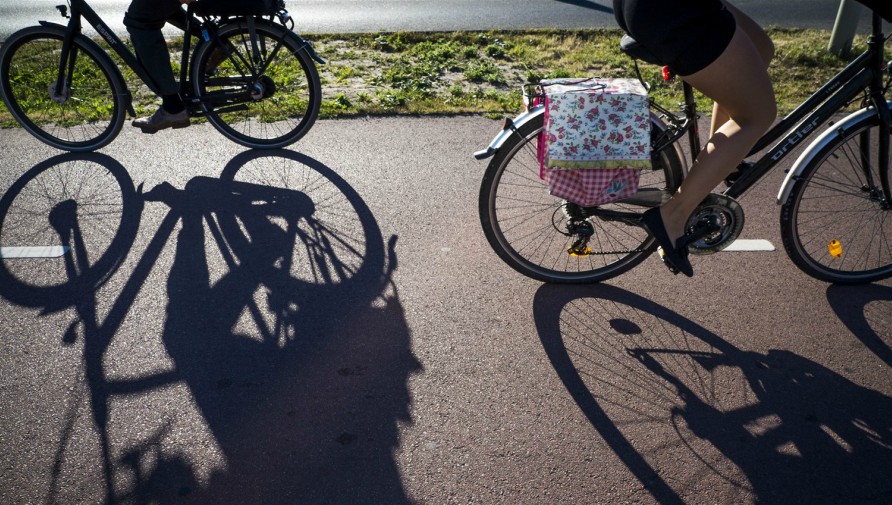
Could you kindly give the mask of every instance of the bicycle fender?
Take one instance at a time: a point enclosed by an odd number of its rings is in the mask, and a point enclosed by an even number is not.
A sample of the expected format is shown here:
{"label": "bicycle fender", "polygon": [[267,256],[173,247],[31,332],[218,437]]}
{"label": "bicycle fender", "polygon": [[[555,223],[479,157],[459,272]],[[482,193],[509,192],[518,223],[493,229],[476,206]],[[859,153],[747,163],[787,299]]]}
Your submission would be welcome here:
{"label": "bicycle fender", "polygon": [[[872,108],[864,108],[845,117],[835,124],[830,126],[805,149],[788,171],[778,193],[777,200],[777,205],[784,205],[788,199],[794,184],[803,171],[814,159],[820,151],[832,141],[841,136],[853,125],[872,115],[876,114],[876,110]],[[892,107],[892,101],[888,101],[889,106]]]}
{"label": "bicycle fender", "polygon": [[482,160],[493,156],[509,137],[519,128],[531,120],[543,114],[545,110],[544,105],[538,105],[512,119],[505,118],[505,123],[502,131],[497,134],[486,149],[474,153],[474,157],[478,160]]}
{"label": "bicycle fender", "polygon": [[[137,115],[132,104],[132,95],[127,87],[127,83],[118,67],[107,53],[99,45],[89,38],[82,34],[76,34],[74,38],[82,45],[91,47],[95,51],[99,58],[103,58],[115,74],[111,77],[117,79],[124,84],[125,94],[125,104],[127,112],[133,117]],[[61,35],[65,35],[67,27],[61,24],[45,21],[38,21],[43,28],[55,29],[59,31]]]}

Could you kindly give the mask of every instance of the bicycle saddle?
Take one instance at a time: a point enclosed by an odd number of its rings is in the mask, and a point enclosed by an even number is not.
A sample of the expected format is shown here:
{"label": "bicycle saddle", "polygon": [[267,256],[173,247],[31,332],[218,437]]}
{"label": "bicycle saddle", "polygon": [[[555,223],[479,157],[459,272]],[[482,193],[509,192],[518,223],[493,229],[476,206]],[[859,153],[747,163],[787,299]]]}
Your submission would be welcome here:
{"label": "bicycle saddle", "polygon": [[621,51],[631,57],[640,60],[656,65],[661,66],[665,65],[661,60],[642,45],[629,35],[624,35],[621,40],[620,47]]}

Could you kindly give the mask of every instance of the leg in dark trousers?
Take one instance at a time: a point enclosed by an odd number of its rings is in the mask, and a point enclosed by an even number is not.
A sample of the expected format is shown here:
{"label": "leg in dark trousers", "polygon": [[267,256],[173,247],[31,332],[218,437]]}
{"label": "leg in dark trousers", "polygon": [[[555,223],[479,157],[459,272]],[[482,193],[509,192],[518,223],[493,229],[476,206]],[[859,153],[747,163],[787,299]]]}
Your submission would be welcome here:
{"label": "leg in dark trousers", "polygon": [[182,9],[180,0],[133,0],[128,8],[124,18],[124,23],[129,33],[138,58],[154,80],[158,87],[158,92],[163,101],[162,108],[151,117],[136,119],[133,124],[147,133],[154,133],[162,129],[172,127],[176,128],[188,126],[189,120],[182,100],[178,93],[179,87],[171,66],[170,55],[161,29],[169,21],[182,21]]}

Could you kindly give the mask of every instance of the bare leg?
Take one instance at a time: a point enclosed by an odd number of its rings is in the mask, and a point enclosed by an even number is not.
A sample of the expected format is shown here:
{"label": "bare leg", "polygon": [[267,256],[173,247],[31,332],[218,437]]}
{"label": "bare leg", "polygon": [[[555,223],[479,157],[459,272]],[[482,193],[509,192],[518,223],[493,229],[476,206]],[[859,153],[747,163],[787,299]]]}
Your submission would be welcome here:
{"label": "bare leg", "polygon": [[661,215],[669,237],[673,242],[683,235],[684,224],[697,206],[737,165],[748,153],[762,134],[769,128],[776,116],[776,106],[773,88],[758,50],[743,29],[737,29],[728,47],[719,58],[703,70],[682,78],[717,103],[730,118],[718,127],[693,165],[689,175],[684,181],[679,190],[661,209]]}
{"label": "bare leg", "polygon": [[[725,2],[726,7],[734,16],[737,23],[738,29],[742,29],[750,39],[762,59],[765,68],[767,69],[775,53],[775,49],[774,44],[762,28],[752,19],[747,15],[729,3]],[[728,113],[716,102],[714,104],[712,117],[709,132],[711,138],[718,128],[730,119]]]}

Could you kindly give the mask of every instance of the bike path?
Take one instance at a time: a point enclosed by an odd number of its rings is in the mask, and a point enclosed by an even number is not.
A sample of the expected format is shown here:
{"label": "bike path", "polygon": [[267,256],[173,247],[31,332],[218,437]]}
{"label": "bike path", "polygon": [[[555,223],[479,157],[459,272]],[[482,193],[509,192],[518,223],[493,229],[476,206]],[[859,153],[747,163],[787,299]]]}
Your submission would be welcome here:
{"label": "bike path", "polygon": [[[532,3],[522,0],[507,0],[480,2],[468,0],[452,1],[419,0],[411,1],[302,0],[286,2],[286,6],[295,17],[298,33],[353,33],[387,31],[427,31],[490,30],[616,28],[610,1],[566,0]],[[743,0],[736,4],[762,25],[809,28],[832,29],[839,7],[839,0],[789,0],[782,2],[771,0]],[[0,40],[22,27],[34,25],[39,19],[60,23],[64,20],[51,4],[39,2],[7,2],[0,2]],[[127,35],[121,20],[130,0],[94,0],[89,3],[115,32]],[[862,31],[869,30],[869,15],[862,13],[860,24]],[[169,25],[166,32],[173,37],[179,33]],[[85,27],[88,33],[96,34],[90,27]]]}
{"label": "bike path", "polygon": [[[288,152],[247,152],[204,125],[146,136],[129,127],[101,153],[119,164],[148,196],[122,263],[108,280],[73,306],[25,306],[0,296],[0,503],[138,501],[197,503],[839,503],[888,501],[892,438],[892,282],[853,288],[827,286],[800,273],[780,247],[775,194],[789,160],[741,200],[748,221],[741,238],[770,240],[776,251],[694,257],[695,278],[673,277],[654,257],[607,284],[577,287],[543,285],[514,273],[491,252],[478,224],[477,193],[485,165],[470,156],[494,136],[499,122],[476,117],[434,118],[403,117],[321,121]],[[0,191],[4,192],[29,170],[59,154],[17,129],[0,131]],[[301,191],[270,194],[261,187],[238,185],[239,199],[221,177],[270,184],[301,180]],[[289,219],[303,223],[298,239],[283,240]],[[61,159],[58,174],[74,166]],[[35,263],[29,275],[48,267]]]}

